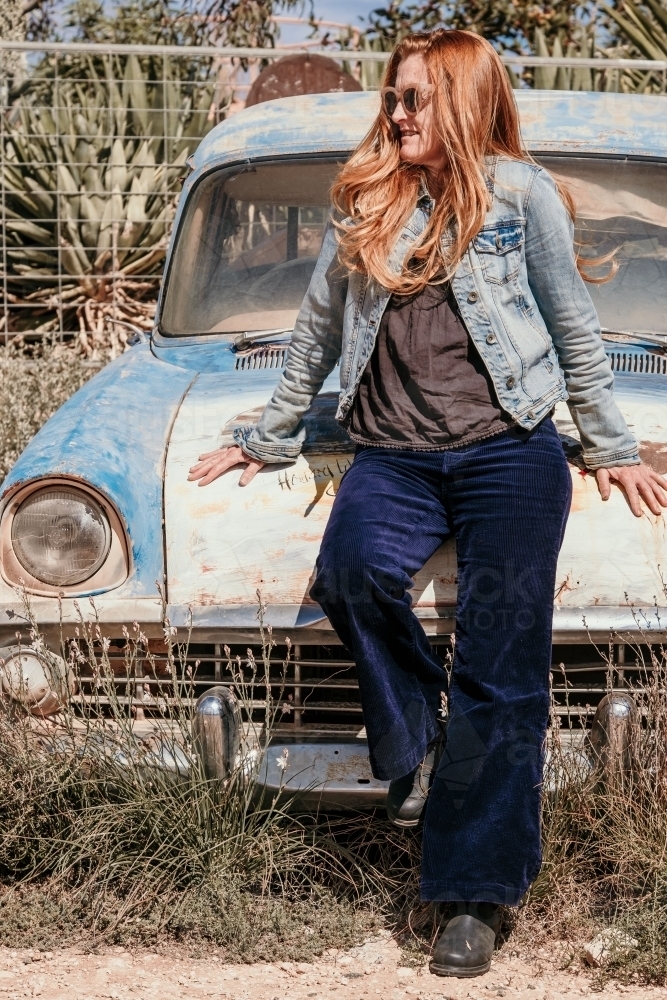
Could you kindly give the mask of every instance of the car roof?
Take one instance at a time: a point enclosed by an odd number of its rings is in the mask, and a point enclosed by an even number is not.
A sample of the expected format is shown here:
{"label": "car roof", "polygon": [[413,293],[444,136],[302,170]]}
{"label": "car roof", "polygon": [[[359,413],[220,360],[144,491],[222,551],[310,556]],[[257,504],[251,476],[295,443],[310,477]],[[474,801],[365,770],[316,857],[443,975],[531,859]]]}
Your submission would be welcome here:
{"label": "car roof", "polygon": [[[194,167],[199,170],[241,159],[305,153],[344,153],[354,148],[364,136],[378,111],[379,97],[377,92],[357,92],[299,96],[266,102],[240,112],[218,125],[203,139],[194,156]],[[525,145],[532,151],[667,157],[667,99],[662,96],[631,95],[611,93],[515,90]]]}

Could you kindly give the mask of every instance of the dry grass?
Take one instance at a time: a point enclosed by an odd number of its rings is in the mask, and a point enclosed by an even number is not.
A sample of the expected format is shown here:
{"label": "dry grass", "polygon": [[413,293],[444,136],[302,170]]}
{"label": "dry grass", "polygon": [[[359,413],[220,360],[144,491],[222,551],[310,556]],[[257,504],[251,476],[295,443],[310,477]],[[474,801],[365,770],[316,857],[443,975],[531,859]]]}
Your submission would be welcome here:
{"label": "dry grass", "polygon": [[599,767],[587,775],[575,768],[560,742],[558,730],[553,740],[552,779],[556,791],[544,797],[544,862],[520,915],[518,934],[528,934],[532,941],[541,926],[545,935],[576,941],[594,935],[596,927],[615,927],[637,942],[636,946],[610,955],[602,974],[664,984],[667,980],[667,648],[636,646],[635,655],[641,666],[641,682],[633,692],[639,711],[630,733],[627,766],[603,773]]}
{"label": "dry grass", "polygon": [[33,436],[54,412],[99,369],[87,366],[84,360],[75,349],[63,345],[54,347],[40,344],[30,355],[18,348],[8,347],[0,350],[0,482],[4,479],[11,467]]}
{"label": "dry grass", "polygon": [[[439,932],[432,906],[418,902],[419,833],[406,834],[390,826],[382,816],[315,816],[284,809],[280,797],[259,809],[253,803],[252,777],[281,709],[281,693],[268,702],[263,719],[249,730],[240,764],[224,786],[207,781],[190,743],[192,677],[184,666],[186,649],[167,630],[168,670],[158,670],[138,629],[129,633],[122,690],[135,697],[134,667],[139,656],[160,687],[166,711],[151,742],[137,739],[127,706],[117,701],[118,686],[99,629],[82,625],[68,655],[72,669],[97,677],[97,694],[84,707],[71,703],[59,718],[59,726],[39,724],[13,708],[0,718],[0,922],[7,945],[21,939],[47,948],[55,939],[76,938],[85,931],[91,940],[154,942],[168,934],[191,942],[209,940],[235,960],[309,959],[329,946],[347,947],[380,923],[392,927],[406,947],[405,961],[420,962]],[[642,711],[631,735],[631,770],[608,773],[576,767],[554,729],[548,793],[544,803],[544,865],[519,914],[507,914],[506,932],[533,945],[541,938],[571,940],[573,957],[579,962],[579,944],[601,927],[616,926],[638,941],[630,951],[612,955],[600,975],[664,984],[667,975],[667,652],[655,648],[636,696]],[[265,634],[263,659],[227,663],[242,701],[249,705],[264,686],[271,636]],[[186,764],[180,777],[156,765],[158,747],[177,745]],[[101,700],[109,699],[110,715],[101,719]]]}
{"label": "dry grass", "polygon": [[[418,903],[419,835],[400,833],[380,816],[317,817],[286,812],[279,801],[260,811],[252,807],[249,782],[238,774],[222,791],[205,780],[189,747],[189,710],[184,696],[164,721],[164,739],[177,739],[189,761],[188,777],[178,780],[146,762],[147,749],[137,743],[124,706],[113,702],[112,673],[101,635],[82,629],[73,669],[96,669],[100,686],[112,699],[112,719],[100,729],[94,704],[84,714],[72,705],[61,719],[66,738],[36,728],[27,716],[0,710],[0,926],[3,942],[54,943],[87,931],[114,940],[151,940],[163,934],[214,940],[236,958],[309,958],[326,947],[349,945],[378,920],[389,922],[418,955],[427,949],[437,929],[431,908]],[[507,917],[516,937],[534,944],[540,937],[572,940],[572,952],[599,927],[618,926],[639,942],[629,952],[612,955],[602,975],[667,983],[667,649],[655,647],[644,665],[642,691],[636,693],[642,718],[631,734],[632,769],[609,782],[575,768],[553,728],[550,791],[544,802],[544,865],[519,914]],[[0,353],[0,472],[4,473],[45,419],[93,373],[71,349],[45,347],[30,358]],[[173,642],[171,683],[185,695],[189,682],[178,643]],[[140,635],[134,632],[126,650],[129,688],[137,655],[145,656]]]}
{"label": "dry grass", "polygon": [[[142,657],[144,676],[152,676],[165,709],[150,739],[140,739],[132,723],[132,707],[121,703],[106,644],[97,627],[80,625],[78,639],[68,647],[69,666],[82,690],[81,671],[96,678],[92,696],[86,703],[70,698],[54,722],[38,722],[7,702],[0,718],[0,878],[5,888],[0,906],[0,925],[6,928],[4,944],[15,938],[15,921],[1,918],[24,910],[31,913],[32,938],[48,943],[54,927],[64,922],[108,940],[153,940],[167,932],[182,937],[213,940],[235,958],[310,958],[328,946],[351,946],[377,921],[377,901],[387,902],[385,876],[373,862],[374,838],[359,838],[366,825],[353,818],[336,823],[284,810],[280,797],[259,809],[254,802],[254,777],[280,711],[280,696],[267,702],[263,718],[248,728],[239,764],[225,783],[209,781],[191,743],[192,679],[185,664],[186,649],[165,628],[168,670],[158,666],[137,628],[125,647],[124,697],[139,698],[134,675],[136,659]],[[238,693],[246,707],[257,702],[257,689],[265,687],[271,636],[265,634],[262,661],[227,662]],[[181,760],[177,771],[159,766],[165,750]],[[33,626],[33,643],[41,643]]]}

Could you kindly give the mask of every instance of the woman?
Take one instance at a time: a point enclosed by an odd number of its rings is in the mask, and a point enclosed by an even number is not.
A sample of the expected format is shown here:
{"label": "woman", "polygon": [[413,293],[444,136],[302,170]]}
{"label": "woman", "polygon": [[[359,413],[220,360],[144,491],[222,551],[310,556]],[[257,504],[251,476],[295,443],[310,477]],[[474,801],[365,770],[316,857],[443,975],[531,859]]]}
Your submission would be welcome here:
{"label": "woman", "polygon": [[[410,36],[398,45],[389,61],[378,120],[336,179],[332,219],[293,335],[286,369],[254,432],[237,446],[204,455],[189,475],[203,486],[234,466],[247,463],[239,484],[246,485],[264,464],[294,460],[305,437],[301,417],[340,358],[342,388],[338,416],[357,445],[354,463],[340,485],[321,547],[312,594],[356,661],[373,773],[390,782],[387,811],[395,823],[408,828],[423,819],[422,897],[451,904],[450,917],[432,955],[431,970],[440,975],[473,976],[488,970],[499,924],[499,904],[517,905],[539,870],[542,755],[548,717],[552,614],[556,564],[571,499],[571,477],[551,415],[556,402],[566,397],[603,500],[609,498],[611,482],[622,486],[634,515],[641,516],[641,496],[655,515],[667,504],[666,482],[639,461],[637,445],[612,397],[613,381],[594,308],[577,268],[570,200],[522,148],[516,109],[503,65],[490,45],[472,33],[440,30]],[[452,533],[458,541],[458,601],[455,651],[450,678],[410,607],[411,578]],[[447,714],[446,741],[441,740],[442,704]]]}

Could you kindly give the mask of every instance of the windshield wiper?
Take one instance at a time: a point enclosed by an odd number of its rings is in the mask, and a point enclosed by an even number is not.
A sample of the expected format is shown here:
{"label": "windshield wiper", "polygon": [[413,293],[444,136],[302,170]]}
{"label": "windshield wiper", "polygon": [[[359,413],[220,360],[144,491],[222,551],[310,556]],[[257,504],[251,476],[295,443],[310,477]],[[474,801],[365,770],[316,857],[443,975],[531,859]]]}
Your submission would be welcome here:
{"label": "windshield wiper", "polygon": [[660,347],[663,351],[667,352],[667,335],[637,333],[639,332],[613,330],[602,327],[601,330],[602,334],[608,334],[614,336],[619,336],[636,341],[642,341],[646,343]]}
{"label": "windshield wiper", "polygon": [[261,331],[241,333],[234,341],[234,346],[237,351],[242,349],[247,346],[264,343],[286,342],[293,332],[293,327]]}

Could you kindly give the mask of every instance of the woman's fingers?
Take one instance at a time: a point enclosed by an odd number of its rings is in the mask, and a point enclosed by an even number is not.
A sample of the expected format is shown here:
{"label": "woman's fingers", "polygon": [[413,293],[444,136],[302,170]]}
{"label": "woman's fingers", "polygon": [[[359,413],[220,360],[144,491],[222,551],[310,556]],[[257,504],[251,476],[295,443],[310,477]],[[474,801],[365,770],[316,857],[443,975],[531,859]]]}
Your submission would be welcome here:
{"label": "woman's fingers", "polygon": [[642,512],[640,496],[637,484],[631,480],[619,480],[625,492],[628,503],[633,513],[636,517],[640,517]]}
{"label": "woman's fingers", "polygon": [[233,461],[213,460],[209,463],[206,463],[205,467],[197,474],[191,474],[188,478],[189,480],[198,479],[198,486],[206,486],[212,482],[231,468],[238,463]]}
{"label": "woman's fingers", "polygon": [[240,486],[244,486],[248,485],[258,472],[266,463],[254,459],[250,459],[246,468],[243,472],[240,478],[239,483]]}
{"label": "woman's fingers", "polygon": [[237,446],[220,449],[201,455],[199,462],[189,470],[188,481],[198,481],[198,486],[206,486],[233,467],[242,464],[247,464],[247,468],[243,472],[239,481],[239,485],[244,486],[250,482],[265,463],[249,457]]}
{"label": "woman's fingers", "polygon": [[201,454],[199,457],[199,462],[201,462],[216,456],[223,452],[229,451],[233,449],[230,448],[225,448],[221,449],[216,449],[210,452]]}
{"label": "woman's fingers", "polygon": [[190,469],[188,481],[199,480],[199,485],[206,485],[229,469],[247,460],[239,446],[234,446],[215,450],[200,457],[200,461]]}
{"label": "woman's fingers", "polygon": [[228,458],[234,458],[233,465],[243,460],[244,456],[241,448],[237,446],[232,446],[219,449],[200,455],[197,463],[189,470],[191,473],[207,465]]}
{"label": "woman's fingers", "polygon": [[662,491],[658,485],[650,478],[648,477],[638,482],[637,488],[649,508],[654,514],[658,515],[662,514],[661,507],[666,505],[664,499]]}
{"label": "woman's fingers", "polygon": [[604,501],[608,500],[610,495],[610,477],[608,469],[603,468],[596,470],[596,479],[601,498]]}
{"label": "woman's fingers", "polygon": [[596,478],[599,491],[602,499],[607,500],[610,495],[610,486],[613,481],[622,488],[626,496],[627,501],[634,515],[640,517],[642,513],[642,500],[653,514],[660,515],[663,507],[667,507],[667,480],[648,466],[639,465],[604,468],[596,471]]}
{"label": "woman's fingers", "polygon": [[619,471],[618,480],[625,490],[632,510],[637,516],[641,515],[641,497],[654,515],[661,515],[661,507],[667,506],[667,498],[662,487],[664,481],[661,476],[645,465],[638,466],[622,467]]}
{"label": "woman's fingers", "polygon": [[199,475],[204,473],[204,470],[208,470],[212,464],[212,460],[200,460],[195,466],[191,467],[189,471],[188,479],[198,478]]}
{"label": "woman's fingers", "polygon": [[651,479],[654,491],[659,498],[662,506],[667,507],[667,480],[665,477],[649,467],[645,467]]}

